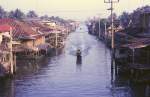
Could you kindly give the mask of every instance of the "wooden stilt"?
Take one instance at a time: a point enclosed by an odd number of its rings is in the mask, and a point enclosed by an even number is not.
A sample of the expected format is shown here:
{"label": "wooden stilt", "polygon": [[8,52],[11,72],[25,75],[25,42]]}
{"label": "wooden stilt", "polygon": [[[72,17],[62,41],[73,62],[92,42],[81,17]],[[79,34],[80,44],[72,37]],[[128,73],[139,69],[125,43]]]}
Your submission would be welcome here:
{"label": "wooden stilt", "polygon": [[132,52],[132,62],[134,65],[135,61],[135,49],[133,47]]}
{"label": "wooden stilt", "polygon": [[150,95],[150,91],[149,93],[150,87],[148,84],[145,88],[145,97],[149,97]]}
{"label": "wooden stilt", "polygon": [[12,44],[12,28],[10,28],[10,59],[11,71],[12,76],[14,73],[14,68],[13,61],[13,57]]}
{"label": "wooden stilt", "polygon": [[18,71],[17,70],[16,61],[16,55],[14,53],[14,72]]}

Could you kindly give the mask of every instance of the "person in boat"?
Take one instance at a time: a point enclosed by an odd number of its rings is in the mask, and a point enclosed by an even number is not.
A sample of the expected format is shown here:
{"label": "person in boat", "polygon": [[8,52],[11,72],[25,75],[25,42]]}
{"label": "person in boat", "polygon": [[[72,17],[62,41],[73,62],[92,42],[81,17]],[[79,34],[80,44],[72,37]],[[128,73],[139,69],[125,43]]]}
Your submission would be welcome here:
{"label": "person in boat", "polygon": [[76,53],[77,59],[77,64],[81,64],[82,60],[81,51],[79,48]]}
{"label": "person in boat", "polygon": [[77,58],[79,56],[81,56],[81,52],[79,48],[76,53]]}

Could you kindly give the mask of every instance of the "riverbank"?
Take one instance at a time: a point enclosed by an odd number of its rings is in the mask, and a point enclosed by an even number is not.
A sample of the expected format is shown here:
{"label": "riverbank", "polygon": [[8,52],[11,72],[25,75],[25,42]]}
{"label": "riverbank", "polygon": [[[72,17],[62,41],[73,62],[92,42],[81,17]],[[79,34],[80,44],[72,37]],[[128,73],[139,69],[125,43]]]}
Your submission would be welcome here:
{"label": "riverbank", "polygon": [[[139,26],[133,25],[131,24],[130,26],[122,28],[124,27],[121,24],[117,25],[113,28],[114,30],[114,42],[115,58],[112,58],[112,77],[113,77],[112,81],[115,85],[117,77],[126,75],[125,76],[127,79],[127,84],[130,86],[136,86],[143,85],[144,90],[142,90],[143,93],[141,94],[145,95],[149,95],[149,85],[150,81],[149,76],[150,78],[149,72],[150,74],[150,67],[149,69],[150,63],[149,59],[150,57],[150,30],[148,26],[143,27],[143,21],[147,22],[146,19],[148,20],[148,18],[145,19],[145,20],[143,18],[143,14],[144,14],[148,17],[149,17],[150,16],[148,13],[139,13],[142,15],[138,18],[142,20],[140,21],[139,22]],[[111,50],[112,44],[112,32],[109,24],[106,25],[107,22],[108,24],[108,20],[107,19],[103,19],[105,20],[105,27],[103,21],[102,24],[101,30],[100,28],[98,28],[99,22],[97,21],[92,21],[91,23],[87,24],[89,31],[90,34],[95,36],[102,42]],[[144,97],[142,96],[134,96],[137,97]],[[145,96],[148,97],[150,96]]]}
{"label": "riverbank", "polygon": [[49,20],[39,19],[38,20],[33,18],[32,19],[16,20],[17,19],[3,18],[5,19],[0,19],[0,54],[1,52],[0,61],[0,76],[2,77],[6,75],[13,75],[18,69],[16,64],[18,60],[39,60],[46,56],[49,56],[58,49],[58,51],[59,51],[64,48],[66,39],[70,33],[76,29],[76,22],[74,21],[64,21],[64,25],[63,23],[56,24],[56,23]]}

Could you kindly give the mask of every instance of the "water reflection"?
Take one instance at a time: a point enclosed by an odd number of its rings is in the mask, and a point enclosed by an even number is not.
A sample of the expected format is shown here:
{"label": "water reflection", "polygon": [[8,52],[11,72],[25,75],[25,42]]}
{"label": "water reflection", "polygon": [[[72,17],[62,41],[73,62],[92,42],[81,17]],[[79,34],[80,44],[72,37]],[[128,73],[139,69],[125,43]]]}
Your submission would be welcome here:
{"label": "water reflection", "polygon": [[114,96],[117,97],[150,97],[150,92],[149,83],[138,83],[132,82],[131,77],[130,79],[130,74],[127,72],[123,72],[120,70],[118,70],[118,74],[115,78],[114,85],[113,89],[112,87],[113,94],[118,95],[120,96]]}
{"label": "water reflection", "polygon": [[81,72],[82,70],[82,64],[76,64],[76,70],[77,72]]}
{"label": "water reflection", "polygon": [[0,79],[0,97],[15,97],[15,84],[14,80],[8,79]]}
{"label": "water reflection", "polygon": [[18,60],[17,63],[17,73],[15,74],[18,74],[14,76],[17,78],[20,78],[25,76],[28,75],[26,76],[38,73],[40,69],[46,67],[47,66],[49,61],[50,61],[50,58],[48,57],[43,57],[42,59],[36,60]]}
{"label": "water reflection", "polygon": [[[59,54],[58,56],[59,52],[53,54],[56,55],[49,58],[43,58],[42,60],[34,61],[28,60],[30,61],[23,60],[17,63],[18,69],[16,74],[15,79],[1,80],[0,83],[0,97],[149,97],[149,87],[147,87],[147,84],[134,84],[130,81],[130,77],[129,75],[118,70],[118,74],[115,78],[113,74],[113,87],[110,88],[111,83],[111,60],[109,48],[108,50],[103,43],[97,41],[94,37],[90,35],[86,32],[86,26],[81,26],[76,33],[73,33],[68,37],[65,49],[65,53]],[[82,51],[84,55],[82,56],[83,60],[82,59],[82,64],[76,64],[76,58],[75,53],[79,46],[84,51]],[[82,36],[79,39],[78,36]]]}

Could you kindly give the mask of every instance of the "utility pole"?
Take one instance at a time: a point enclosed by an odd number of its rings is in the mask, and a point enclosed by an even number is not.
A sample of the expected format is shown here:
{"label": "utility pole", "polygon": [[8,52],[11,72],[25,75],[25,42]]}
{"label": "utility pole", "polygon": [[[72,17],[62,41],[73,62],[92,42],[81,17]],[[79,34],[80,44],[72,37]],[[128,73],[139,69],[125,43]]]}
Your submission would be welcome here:
{"label": "utility pole", "polygon": [[[111,6],[108,10],[112,11],[111,12],[111,59],[112,57],[111,62],[111,80],[112,86],[113,86],[115,75],[114,77],[114,73],[117,73],[115,72],[117,68],[118,67],[116,67],[114,59],[115,59],[115,44],[114,31],[114,25],[113,12],[114,8],[113,7],[114,3],[118,3],[120,1],[118,0],[104,0],[104,3],[108,3],[112,5]],[[115,67],[115,71],[114,69]]]}
{"label": "utility pole", "polygon": [[100,20],[101,20],[99,16],[99,38],[101,38],[101,33],[100,35],[101,31],[101,25],[100,22],[101,24]]}
{"label": "utility pole", "polygon": [[107,42],[107,30],[106,32],[107,28],[107,22],[105,22],[105,32],[104,33],[105,45],[107,44],[106,40]]}
{"label": "utility pole", "polygon": [[58,45],[58,32],[55,32],[55,46],[57,49]]}
{"label": "utility pole", "polygon": [[114,44],[115,46],[114,41],[114,31],[113,26],[114,28],[114,24],[113,21],[114,23],[113,14],[113,4],[112,0],[111,1],[111,10],[110,8],[111,12],[111,28],[112,38],[111,43],[112,41],[111,45],[112,43],[112,57],[114,57],[114,48],[115,50],[114,46],[115,48]]}
{"label": "utility pole", "polygon": [[[142,25],[143,29],[144,27],[143,31],[143,33],[146,28],[146,14],[144,8],[142,9],[143,13],[143,17],[142,22],[143,20]],[[141,8],[144,7],[144,0],[142,0],[141,3]]]}
{"label": "utility pole", "polygon": [[94,16],[92,26],[92,34],[95,34],[95,23],[96,21]]}
{"label": "utility pole", "polygon": [[114,3],[118,3],[120,1],[118,0],[104,0],[104,3],[110,3],[111,4],[111,8],[107,9],[111,11],[111,35],[112,33],[111,38],[111,45],[112,53],[112,57],[114,57],[115,51],[114,53],[115,49],[115,42],[114,38],[115,40],[114,35],[114,25],[113,12],[114,8],[113,7]]}

